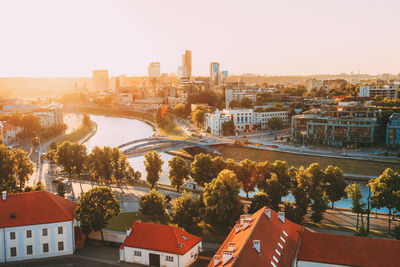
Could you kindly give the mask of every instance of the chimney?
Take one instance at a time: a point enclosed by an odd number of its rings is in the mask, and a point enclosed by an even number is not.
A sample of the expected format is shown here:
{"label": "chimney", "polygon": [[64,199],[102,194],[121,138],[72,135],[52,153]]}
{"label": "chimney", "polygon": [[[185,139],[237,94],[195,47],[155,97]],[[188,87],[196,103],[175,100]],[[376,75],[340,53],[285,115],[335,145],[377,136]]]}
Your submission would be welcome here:
{"label": "chimney", "polygon": [[240,230],[240,225],[235,225],[235,233],[237,234]]}
{"label": "chimney", "polygon": [[7,196],[7,191],[2,191],[2,200],[6,200]]}
{"label": "chimney", "polygon": [[283,212],[278,212],[278,217],[282,222],[283,224],[285,221],[285,213]]}
{"label": "chimney", "polygon": [[233,242],[229,242],[228,245],[228,251],[234,251],[234,249],[235,243]]}
{"label": "chimney", "polygon": [[268,218],[271,219],[271,210],[269,209],[265,209],[265,213]]}
{"label": "chimney", "polygon": [[126,235],[127,237],[131,234],[132,230],[132,228],[128,228],[126,231]]}
{"label": "chimney", "polygon": [[184,244],[183,243],[179,243],[179,246],[182,250],[184,248]]}
{"label": "chimney", "polygon": [[247,220],[251,221],[252,219],[251,215],[249,214],[244,214],[240,216],[240,222],[243,226],[243,221],[246,220]]}
{"label": "chimney", "polygon": [[243,229],[244,230],[249,226],[250,220],[246,219],[244,219],[242,223]]}
{"label": "chimney", "polygon": [[261,254],[261,249],[260,251],[261,247],[261,241],[259,240],[253,240],[253,247],[257,252],[260,256]]}
{"label": "chimney", "polygon": [[213,259],[214,263],[214,266],[217,266],[221,261],[221,256],[219,255],[214,255]]}
{"label": "chimney", "polygon": [[222,264],[224,265],[230,260],[233,258],[233,252],[224,250],[223,252],[222,250],[222,256],[223,260]]}

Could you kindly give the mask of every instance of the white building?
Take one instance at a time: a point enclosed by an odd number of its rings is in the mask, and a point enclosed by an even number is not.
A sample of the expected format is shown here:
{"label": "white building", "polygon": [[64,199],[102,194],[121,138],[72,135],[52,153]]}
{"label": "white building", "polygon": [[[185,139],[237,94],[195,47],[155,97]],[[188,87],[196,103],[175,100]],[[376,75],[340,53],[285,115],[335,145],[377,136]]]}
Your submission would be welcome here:
{"label": "white building", "polygon": [[289,115],[288,111],[259,112],[255,112],[251,109],[225,109],[222,111],[217,110],[213,113],[207,113],[205,117],[205,129],[214,135],[222,135],[222,123],[232,120],[235,126],[235,131],[240,133],[252,131],[256,125],[259,129],[264,130],[268,128],[268,122],[270,118],[274,117],[278,117],[282,118],[284,125],[288,125],[290,122]]}
{"label": "white building", "polygon": [[387,98],[398,98],[398,85],[392,85],[372,86],[367,85],[365,86],[360,86],[359,93],[359,97],[370,97],[381,96]]}
{"label": "white building", "polygon": [[73,254],[75,249],[74,226],[74,211],[76,207],[76,203],[45,191],[36,191],[16,194],[7,196],[6,192],[2,192],[2,198],[0,201],[0,263],[66,255]]}
{"label": "white building", "polygon": [[0,137],[5,145],[10,145],[15,142],[16,142],[17,138],[17,135],[23,131],[23,127],[19,126],[15,126],[5,121],[1,122],[0,120]]}
{"label": "white building", "polygon": [[148,70],[148,74],[149,78],[159,78],[160,76],[160,63],[158,62],[153,62],[149,64]]}
{"label": "white building", "polygon": [[255,103],[257,98],[257,94],[262,92],[261,89],[256,91],[252,90],[248,90],[230,89],[225,89],[225,94],[226,108],[228,108],[230,107],[230,103],[234,100],[238,102],[245,97],[249,98],[251,100]]}
{"label": "white building", "polygon": [[184,267],[189,266],[196,261],[202,248],[202,239],[173,226],[147,223],[135,221],[132,226],[127,232],[127,236],[120,248],[120,261],[155,266],[163,266]]}

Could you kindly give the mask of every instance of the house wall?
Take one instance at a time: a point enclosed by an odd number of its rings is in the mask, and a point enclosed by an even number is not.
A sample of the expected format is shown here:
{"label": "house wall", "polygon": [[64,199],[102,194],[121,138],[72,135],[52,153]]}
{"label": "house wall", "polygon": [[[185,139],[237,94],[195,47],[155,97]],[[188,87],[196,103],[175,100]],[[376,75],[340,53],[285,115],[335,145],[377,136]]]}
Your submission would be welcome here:
{"label": "house wall", "polygon": [[182,264],[181,262],[179,266],[185,266],[183,267],[189,266],[197,260],[198,256],[202,249],[202,242],[199,242],[199,243],[181,257],[182,259]]}
{"label": "house wall", "polygon": [[[129,247],[124,246],[124,261],[127,262],[136,263],[145,265],[149,265],[149,253],[161,255],[160,256],[160,266],[165,267],[173,267],[182,266],[182,256],[180,255],[174,254],[158,251],[149,250],[145,249]],[[166,261],[166,256],[172,256],[173,258],[173,262]],[[141,256],[134,256],[135,251],[139,251],[141,252]],[[179,265],[177,264],[180,263]]]}
{"label": "house wall", "polygon": [[[61,222],[48,224],[44,224],[24,226],[4,228],[0,228],[0,241],[2,245],[0,245],[2,250],[0,254],[0,262],[7,262],[49,257],[64,255],[69,255],[74,253],[73,222],[71,221],[64,222]],[[43,252],[43,243],[49,243],[49,252]],[[10,249],[15,246],[17,254],[15,257],[11,257],[11,253]],[[27,254],[27,246],[31,244],[33,248],[31,256]],[[58,251],[58,242],[64,242],[64,248],[62,251]],[[47,227],[48,231],[48,236],[42,236],[42,229]],[[31,229],[32,233],[32,238],[27,238],[26,231]],[[15,232],[15,239],[11,241],[10,236],[10,232]],[[63,233],[58,235],[58,226],[63,227]]]}

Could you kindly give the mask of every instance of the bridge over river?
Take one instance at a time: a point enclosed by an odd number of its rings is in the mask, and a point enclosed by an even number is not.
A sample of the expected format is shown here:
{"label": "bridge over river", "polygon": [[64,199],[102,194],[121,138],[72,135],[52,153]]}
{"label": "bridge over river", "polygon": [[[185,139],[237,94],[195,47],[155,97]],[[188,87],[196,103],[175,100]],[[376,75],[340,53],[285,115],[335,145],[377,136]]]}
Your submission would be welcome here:
{"label": "bridge over river", "polygon": [[151,151],[164,152],[181,149],[196,147],[200,148],[212,154],[220,154],[220,152],[213,149],[210,145],[227,144],[224,142],[208,142],[198,141],[180,140],[176,140],[170,139],[163,137],[149,137],[135,140],[122,144],[118,146],[123,152],[126,156],[131,157],[143,156],[146,152]]}

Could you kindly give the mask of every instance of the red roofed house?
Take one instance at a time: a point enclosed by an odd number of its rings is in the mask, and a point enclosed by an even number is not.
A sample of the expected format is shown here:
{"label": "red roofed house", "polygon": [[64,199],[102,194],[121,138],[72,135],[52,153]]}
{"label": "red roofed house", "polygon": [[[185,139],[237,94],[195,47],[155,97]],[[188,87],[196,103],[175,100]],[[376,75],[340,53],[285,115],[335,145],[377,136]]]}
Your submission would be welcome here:
{"label": "red roofed house", "polygon": [[0,263],[23,260],[73,254],[75,249],[74,236],[74,211],[77,204],[61,197],[45,191],[37,191],[8,195],[4,191],[0,200]]}
{"label": "red roofed house", "polygon": [[17,135],[23,131],[23,127],[19,126],[15,126],[5,121],[0,122],[0,136],[3,141],[5,145],[10,145],[17,140]]}
{"label": "red roofed house", "polygon": [[400,266],[400,241],[387,239],[381,239],[309,232],[305,232],[303,226],[294,223],[284,218],[284,212],[276,212],[264,207],[252,215],[241,215],[240,222],[236,224],[208,266],[212,267],[233,266],[248,266],[252,267],[263,266],[270,266],[274,267],[281,266],[311,267],[348,266],[378,267],[383,266]]}
{"label": "red roofed house", "polygon": [[130,229],[128,229],[126,238],[120,249],[120,261],[135,263],[154,266],[171,266],[182,267],[189,266],[196,261],[199,254],[202,248],[202,239],[173,226],[147,223],[135,221]]}

